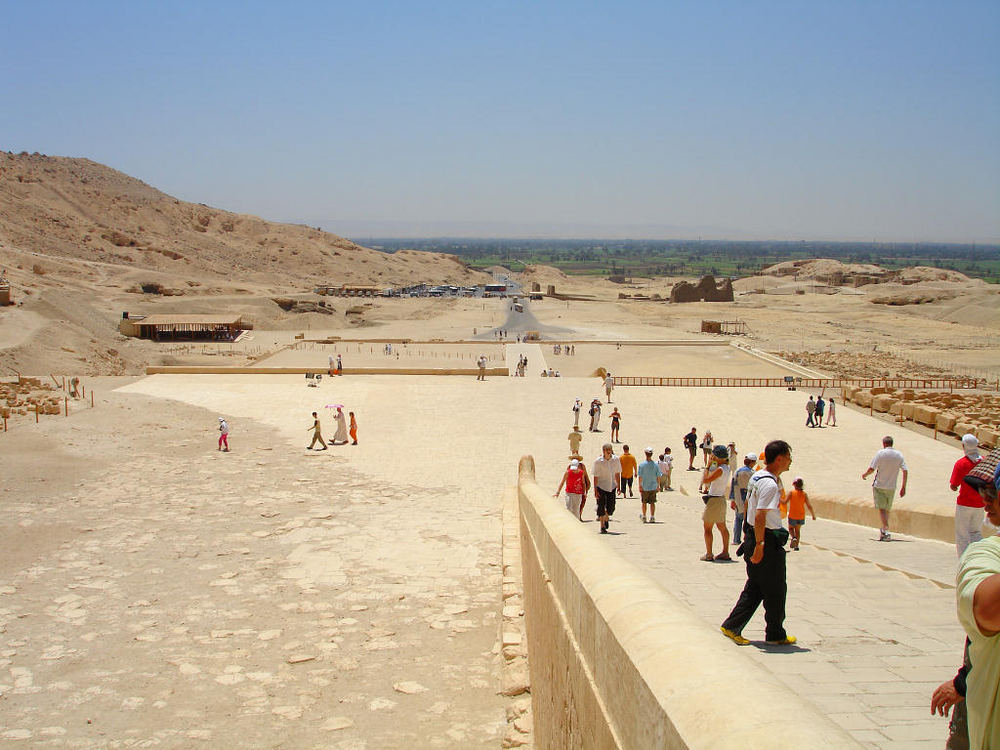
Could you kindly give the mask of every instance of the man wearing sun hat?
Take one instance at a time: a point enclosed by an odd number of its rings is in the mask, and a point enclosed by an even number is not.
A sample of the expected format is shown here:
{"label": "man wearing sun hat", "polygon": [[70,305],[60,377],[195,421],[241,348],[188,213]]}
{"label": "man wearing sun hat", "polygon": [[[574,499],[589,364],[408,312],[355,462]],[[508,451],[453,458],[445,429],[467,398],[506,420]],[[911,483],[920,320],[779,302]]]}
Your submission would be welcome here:
{"label": "man wearing sun hat", "polygon": [[559,486],[554,496],[558,496],[565,484],[566,490],[566,496],[565,501],[567,509],[576,516],[578,520],[582,520],[582,511],[584,506],[586,495],[590,487],[590,479],[585,466],[579,459],[573,458],[563,476]]}
{"label": "man wearing sun hat", "polygon": [[[956,583],[958,617],[970,640],[969,657],[972,667],[967,677],[966,696],[970,749],[1000,748],[1000,602],[1000,537],[993,536],[970,544],[960,559]],[[980,460],[962,481],[973,488],[983,500],[987,518],[993,525],[1000,525],[1000,503],[996,494],[1000,481],[1000,450],[995,450]]]}

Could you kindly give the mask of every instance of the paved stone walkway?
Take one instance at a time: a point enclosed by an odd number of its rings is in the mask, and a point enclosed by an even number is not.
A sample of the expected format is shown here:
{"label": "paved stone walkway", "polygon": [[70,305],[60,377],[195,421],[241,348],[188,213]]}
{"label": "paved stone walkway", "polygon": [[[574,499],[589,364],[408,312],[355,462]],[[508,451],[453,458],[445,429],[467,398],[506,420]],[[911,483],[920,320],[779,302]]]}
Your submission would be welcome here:
{"label": "paved stone walkway", "polygon": [[[838,522],[808,519],[801,551],[788,553],[788,596],[786,628],[800,640],[795,648],[774,648],[764,644],[762,609],[743,632],[754,643],[742,649],[719,635],[720,647],[746,653],[781,678],[783,682],[872,748],[941,748],[947,735],[947,720],[929,715],[930,694],[937,685],[953,676],[961,662],[964,634],[956,621],[953,580],[957,557],[953,545],[897,536],[890,544],[874,541],[878,532]],[[674,473],[674,487],[682,486],[691,494],[661,493],[655,526],[640,522],[638,499],[620,500],[607,543],[693,609],[710,627],[717,628],[732,608],[745,581],[744,562],[706,563],[698,559],[704,552],[700,515],[703,505],[697,490],[697,472]],[[581,524],[581,533],[597,533],[597,522]],[[725,699],[725,686],[719,686],[720,696]],[[720,552],[716,535],[714,552]]]}

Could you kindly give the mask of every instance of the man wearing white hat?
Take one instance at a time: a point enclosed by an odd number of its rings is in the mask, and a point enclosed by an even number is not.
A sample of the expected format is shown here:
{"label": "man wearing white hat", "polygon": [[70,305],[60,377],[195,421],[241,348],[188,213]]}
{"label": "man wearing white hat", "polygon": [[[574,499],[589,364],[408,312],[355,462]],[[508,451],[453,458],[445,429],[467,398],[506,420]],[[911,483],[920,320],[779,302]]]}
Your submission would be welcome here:
{"label": "man wearing white hat", "polygon": [[978,440],[973,434],[965,434],[962,438],[963,455],[954,465],[950,480],[950,489],[957,492],[955,522],[955,541],[958,555],[961,556],[969,544],[982,539],[982,526],[985,518],[984,503],[978,492],[962,481],[981,459]]}

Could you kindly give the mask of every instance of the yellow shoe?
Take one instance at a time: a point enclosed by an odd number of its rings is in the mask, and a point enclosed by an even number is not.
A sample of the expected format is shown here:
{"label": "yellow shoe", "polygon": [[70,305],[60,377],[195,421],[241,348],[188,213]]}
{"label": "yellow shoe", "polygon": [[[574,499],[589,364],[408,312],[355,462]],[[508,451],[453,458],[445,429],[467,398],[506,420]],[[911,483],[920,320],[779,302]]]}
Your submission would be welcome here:
{"label": "yellow shoe", "polygon": [[765,642],[769,645],[791,645],[797,643],[797,639],[795,636],[787,635],[784,639],[778,640],[768,640]]}
{"label": "yellow shoe", "polygon": [[726,627],[721,627],[720,629],[723,634],[739,646],[747,645],[751,642],[740,634],[725,628]]}

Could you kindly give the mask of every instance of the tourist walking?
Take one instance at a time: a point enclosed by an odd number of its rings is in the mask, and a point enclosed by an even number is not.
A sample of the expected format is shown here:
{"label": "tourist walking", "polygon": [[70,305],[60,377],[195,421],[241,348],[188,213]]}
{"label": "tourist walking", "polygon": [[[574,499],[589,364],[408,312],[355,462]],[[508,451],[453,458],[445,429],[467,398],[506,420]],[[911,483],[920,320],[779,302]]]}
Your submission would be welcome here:
{"label": "tourist walking", "polygon": [[568,511],[569,511],[582,522],[582,513],[585,503],[586,497],[591,485],[591,480],[583,463],[579,460],[574,458],[570,462],[553,497],[558,497],[565,485],[566,491],[565,504]]}
{"label": "tourist walking", "polygon": [[218,441],[218,451],[229,452],[228,436],[230,431],[229,425],[223,417],[219,417],[219,426],[218,428],[220,433]]}
{"label": "tourist walking", "polygon": [[307,427],[307,431],[312,430],[313,434],[312,440],[309,446],[307,446],[307,450],[312,450],[314,445],[318,442],[323,446],[320,450],[326,450],[327,446],[321,434],[321,424],[316,411],[312,412],[313,424],[309,427]]}
{"label": "tourist walking", "polygon": [[618,438],[619,434],[621,415],[617,407],[615,407],[610,415],[611,425],[611,440],[613,443],[620,442]]}
{"label": "tourist walking", "polygon": [[827,412],[826,425],[836,427],[836,411],[835,400],[831,397],[828,402],[828,408]]}
{"label": "tourist walking", "polygon": [[[703,528],[706,554],[699,559],[703,561],[731,561],[728,551],[729,535],[726,520],[726,505],[730,484],[730,470],[728,462],[728,452],[725,446],[719,445],[714,447],[711,461],[705,469],[702,479],[702,484],[705,489],[703,519]],[[721,536],[721,553],[713,556],[713,526],[717,528]]]}
{"label": "tourist walking", "polygon": [[348,440],[347,421],[341,406],[336,407],[335,421],[337,422],[337,430],[332,440],[330,441],[332,445],[346,444]]}
{"label": "tourist walking", "polygon": [[591,402],[590,413],[591,420],[590,425],[590,431],[599,431],[598,428],[601,411],[601,402],[596,398]]}
{"label": "tourist walking", "polygon": [[807,495],[804,490],[804,480],[800,477],[796,477],[793,481],[793,490],[787,495],[788,515],[788,528],[791,538],[790,546],[792,550],[798,551],[801,538],[801,531],[805,523],[805,512],[807,507],[814,521],[816,516]]}
{"label": "tourist walking", "polygon": [[700,444],[701,451],[702,451],[704,467],[708,466],[711,459],[713,447],[713,437],[711,431],[706,431]]}
{"label": "tourist walking", "polygon": [[880,517],[880,530],[879,541],[891,541],[889,530],[889,520],[895,494],[898,475],[902,471],[902,481],[899,488],[900,499],[905,496],[908,473],[908,469],[903,455],[893,448],[893,437],[885,436],[882,441],[883,448],[875,454],[868,469],[860,476],[866,480],[874,471],[875,477],[873,483],[873,498]]}
{"label": "tourist walking", "polygon": [[697,452],[698,441],[696,428],[692,427],[690,432],[685,435],[683,439],[683,444],[689,453],[689,466],[687,470],[692,471],[698,470],[693,465]]}
{"label": "tourist walking", "polygon": [[574,429],[578,429],[579,423],[580,412],[582,408],[582,403],[580,399],[576,398],[573,405],[572,410],[574,417]]}
{"label": "tourist walking", "polygon": [[485,355],[481,354],[477,360],[478,372],[477,381],[485,381],[486,368],[487,364],[487,359]]}
{"label": "tourist walking", "polygon": [[819,428],[823,428],[823,418],[826,406],[826,403],[821,394],[817,399],[815,409],[815,427]]}
{"label": "tourist walking", "polygon": [[765,640],[771,645],[788,645],[796,643],[796,638],[787,634],[784,624],[787,589],[786,574],[786,552],[784,548],[789,533],[782,526],[778,506],[780,498],[779,478],[792,464],[791,449],[787,442],[776,439],[765,446],[765,468],[754,473],[750,482],[747,503],[747,524],[744,529],[745,538],[738,551],[746,560],[747,581],[734,608],[721,626],[721,632],[739,645],[747,645],[750,641],[741,634],[762,602],[765,610]]}
{"label": "tourist walking", "polygon": [[604,379],[604,386],[606,395],[606,399],[608,403],[612,403],[611,397],[612,391],[614,387],[614,380],[611,373],[609,371]]}
{"label": "tourist walking", "polygon": [[[639,464],[636,471],[639,482],[641,505],[641,522],[646,523],[655,523],[655,513],[657,492],[659,488],[659,481],[662,475],[661,470],[657,462],[653,460],[653,447],[644,448],[645,460]],[[647,522],[647,505],[649,509],[649,516]]]}
{"label": "tourist walking", "polygon": [[621,474],[621,465],[619,459],[613,455],[613,446],[609,443],[605,443],[602,447],[602,455],[595,460],[591,472],[597,509],[597,516],[600,522],[600,534],[608,533],[610,518],[615,510],[616,493],[619,486]]}
{"label": "tourist walking", "polygon": [[661,471],[663,475],[660,480],[660,490],[672,491],[671,480],[673,458],[672,457],[670,448],[666,447],[659,458]]}
{"label": "tourist walking", "polygon": [[813,396],[810,395],[805,407],[807,412],[806,427],[814,427],[815,423],[814,418],[816,410],[816,403]]}
{"label": "tourist walking", "polygon": [[626,487],[628,491],[628,497],[634,497],[632,488],[633,484],[633,480],[637,467],[637,460],[634,455],[629,452],[629,445],[623,445],[623,453],[619,459],[621,467],[621,478],[620,491],[623,498],[625,497]]}
{"label": "tourist walking", "polygon": [[343,370],[342,361],[342,357],[339,353],[336,358],[336,375],[341,376]]}
{"label": "tourist walking", "polygon": [[742,543],[743,527],[745,521],[746,503],[749,482],[754,472],[754,467],[757,461],[757,456],[751,453],[744,456],[743,465],[734,474],[733,483],[735,490],[731,506],[734,510],[735,514],[733,529],[733,543],[738,546]]}
{"label": "tourist walking", "polygon": [[357,435],[358,427],[355,415],[352,410],[349,414],[349,433],[352,441],[351,445],[358,445]]}
{"label": "tourist walking", "polygon": [[955,522],[955,537],[957,552],[960,557],[969,544],[982,539],[982,528],[985,515],[983,500],[975,489],[962,481],[981,460],[978,438],[971,434],[965,434],[962,438],[963,456],[955,462],[950,479],[950,487],[953,492],[957,490]]}
{"label": "tourist walking", "polygon": [[574,426],[573,430],[569,433],[568,438],[570,445],[571,453],[570,458],[580,458],[579,450],[582,439],[582,433],[578,427]]}

